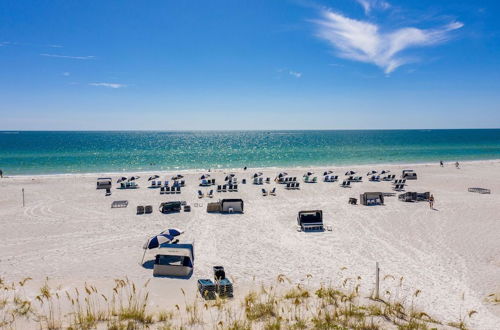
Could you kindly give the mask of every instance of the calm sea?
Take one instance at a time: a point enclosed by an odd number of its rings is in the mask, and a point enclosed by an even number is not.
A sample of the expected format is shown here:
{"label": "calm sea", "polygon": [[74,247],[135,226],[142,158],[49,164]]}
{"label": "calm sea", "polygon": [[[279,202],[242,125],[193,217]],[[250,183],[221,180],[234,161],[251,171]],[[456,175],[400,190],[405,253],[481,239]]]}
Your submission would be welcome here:
{"label": "calm sea", "polygon": [[222,168],[261,167],[284,167],[301,166],[415,162],[496,159],[500,159],[500,129],[479,130],[361,130],[329,131],[288,131],[160,132],[127,131],[121,132],[38,132],[32,131],[0,132],[0,167],[6,175],[134,171]]}

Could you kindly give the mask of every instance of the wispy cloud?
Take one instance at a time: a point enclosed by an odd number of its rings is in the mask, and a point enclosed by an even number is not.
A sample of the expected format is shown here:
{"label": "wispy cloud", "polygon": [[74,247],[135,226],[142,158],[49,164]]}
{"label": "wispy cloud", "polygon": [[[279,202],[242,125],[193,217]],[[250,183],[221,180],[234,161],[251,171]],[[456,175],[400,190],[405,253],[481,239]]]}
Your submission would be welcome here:
{"label": "wispy cloud", "polygon": [[317,27],[317,36],[325,40],[338,51],[338,56],[352,60],[375,64],[384,70],[387,75],[402,65],[411,62],[411,59],[404,57],[401,53],[410,48],[429,46],[440,44],[449,40],[451,36],[452,31],[459,29],[464,25],[460,22],[453,22],[441,27],[430,29],[422,29],[411,27],[407,27],[385,32],[381,31],[381,27],[373,23],[360,20],[352,19],[330,10],[322,10],[320,19],[314,21]]}
{"label": "wispy cloud", "polygon": [[70,76],[70,72],[63,72],[62,75],[65,76]]}
{"label": "wispy cloud", "polygon": [[289,70],[291,71],[288,71],[288,74],[295,77],[296,78],[300,78],[302,77],[302,73],[301,72],[293,71]]}
{"label": "wispy cloud", "polygon": [[91,60],[95,59],[95,56],[71,56],[65,55],[51,54],[43,53],[39,55],[42,56],[56,58],[72,59],[79,60]]}
{"label": "wispy cloud", "polygon": [[88,84],[92,86],[103,87],[111,88],[115,89],[127,87],[127,85],[123,84],[116,83],[98,82],[94,83],[90,83]]}
{"label": "wispy cloud", "polygon": [[381,0],[356,0],[363,8],[366,15],[370,14],[370,12],[374,9],[386,10],[390,8],[391,6],[389,2]]}

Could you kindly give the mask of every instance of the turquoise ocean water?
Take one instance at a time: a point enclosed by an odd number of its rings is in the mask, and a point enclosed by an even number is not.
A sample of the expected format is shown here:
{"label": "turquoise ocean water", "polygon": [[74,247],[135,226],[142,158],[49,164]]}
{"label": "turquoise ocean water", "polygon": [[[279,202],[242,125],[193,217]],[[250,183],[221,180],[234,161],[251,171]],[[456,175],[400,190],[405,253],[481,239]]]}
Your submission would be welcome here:
{"label": "turquoise ocean water", "polygon": [[121,132],[38,132],[32,131],[0,132],[0,168],[7,175],[139,171],[222,168],[316,166],[387,163],[403,163],[466,160],[500,159],[500,128],[479,130],[362,130],[328,131],[282,131],[160,132],[127,131]]}

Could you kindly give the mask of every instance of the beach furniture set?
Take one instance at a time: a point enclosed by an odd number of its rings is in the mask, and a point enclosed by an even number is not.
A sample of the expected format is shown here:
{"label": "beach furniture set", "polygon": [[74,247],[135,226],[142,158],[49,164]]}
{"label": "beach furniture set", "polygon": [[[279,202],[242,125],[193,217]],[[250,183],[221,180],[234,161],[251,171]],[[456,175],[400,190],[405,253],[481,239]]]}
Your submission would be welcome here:
{"label": "beach furniture set", "polygon": [[263,188],[261,189],[262,195],[263,196],[276,196],[276,187],[273,188],[273,189],[268,192],[267,191],[267,190]]}
{"label": "beach furniture set", "polygon": [[216,295],[223,298],[233,298],[233,285],[230,280],[226,278],[224,267],[220,266],[213,266],[214,274],[214,282],[210,279],[199,279],[197,282],[198,290],[200,294],[204,299],[208,300],[212,300],[216,299]]}
{"label": "beach furniture set", "polygon": [[222,199],[217,202],[211,203],[207,203],[207,212],[210,213],[244,213],[244,203],[242,199]]}
{"label": "beach furniture set", "polygon": [[184,201],[184,203],[180,201],[171,201],[169,202],[164,202],[160,204],[159,211],[164,214],[175,213],[180,212],[182,208],[182,205],[186,203]]}
{"label": "beach furniture set", "polygon": [[140,205],[138,206],[137,207],[136,214],[139,215],[147,214],[151,214],[153,211],[153,209],[152,205],[148,205],[144,206]]}
{"label": "beach furniture set", "polygon": [[304,182],[307,183],[317,183],[318,181],[317,182],[317,177],[304,176]]}
{"label": "beach furniture set", "polygon": [[215,179],[208,179],[204,178],[206,179],[201,179],[201,181],[199,185],[200,186],[205,187],[215,185]]}
{"label": "beach furniture set", "polygon": [[367,206],[382,205],[384,204],[384,194],[381,192],[366,192],[360,195],[360,204],[363,205]]}
{"label": "beach furniture set", "polygon": [[121,182],[120,185],[120,189],[135,189],[139,188],[139,185],[134,181],[129,181],[125,182]]}
{"label": "beach furniture set", "polygon": [[329,226],[325,226],[323,220],[323,214],[322,210],[310,210],[306,211],[302,211],[298,212],[297,221],[297,231],[308,232],[317,231],[321,232],[327,230],[331,231],[333,227]]}
{"label": "beach furniture set", "polygon": [[230,183],[232,184],[217,185],[217,192],[221,193],[222,192],[238,192],[238,184],[234,184]]}
{"label": "beach furniture set", "polygon": [[472,188],[468,188],[469,193],[470,192],[482,194],[491,194],[491,190],[490,189],[474,187]]}
{"label": "beach furniture set", "polygon": [[338,181],[338,176],[334,175],[325,175],[324,178],[324,182],[334,182]]}
{"label": "beach furniture set", "polygon": [[398,196],[398,200],[405,202],[412,202],[429,201],[430,196],[430,192],[419,193],[415,192],[406,192]]}

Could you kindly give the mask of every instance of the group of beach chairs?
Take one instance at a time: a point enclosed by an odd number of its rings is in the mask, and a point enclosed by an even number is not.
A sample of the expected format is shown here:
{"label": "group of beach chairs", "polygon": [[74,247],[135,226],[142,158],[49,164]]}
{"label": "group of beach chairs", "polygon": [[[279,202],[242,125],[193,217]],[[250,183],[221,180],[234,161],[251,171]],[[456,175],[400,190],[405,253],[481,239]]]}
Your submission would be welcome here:
{"label": "group of beach chairs", "polygon": [[351,187],[350,183],[352,182],[348,180],[344,180],[340,185],[340,187],[345,188],[349,188]]}
{"label": "group of beach chairs", "polygon": [[138,206],[137,207],[137,215],[150,214],[153,212],[153,208],[152,205],[148,205],[144,206],[140,205]]}
{"label": "group of beach chairs", "polygon": [[324,182],[334,182],[338,181],[338,176],[334,175],[327,175],[325,176],[324,177]]}
{"label": "group of beach chairs", "polygon": [[233,285],[230,280],[226,278],[225,274],[224,267],[220,266],[213,266],[214,274],[214,282],[210,279],[198,279],[198,289],[202,297],[207,300],[212,300],[216,299],[216,295],[219,295],[219,297],[228,298],[233,298]]}
{"label": "group of beach chairs", "polygon": [[282,177],[278,179],[278,183],[283,184],[294,182],[298,181],[297,180],[297,177]]}
{"label": "group of beach chairs", "polygon": [[181,192],[181,187],[180,185],[174,186],[174,185],[172,186],[164,186],[160,187],[160,194],[180,194]]}
{"label": "group of beach chairs", "polygon": [[406,179],[395,179],[393,183],[394,187],[393,188],[394,191],[403,191],[406,189],[404,188],[406,184]]}
{"label": "group of beach chairs", "polygon": [[273,189],[268,192],[267,193],[266,189],[262,188],[261,190],[262,192],[262,196],[268,196],[268,195],[272,196],[276,196],[276,187],[273,188]]}
{"label": "group of beach chairs", "polygon": [[[159,180],[157,181],[153,180],[152,182],[151,180],[151,184],[150,188],[158,188],[165,187],[169,186],[169,181],[167,180],[163,182],[164,181]],[[185,186],[185,180],[181,180],[181,181],[174,180],[173,184],[171,185],[176,187],[178,186],[183,187]]]}
{"label": "group of beach chairs", "polygon": [[135,189],[139,188],[139,185],[134,181],[129,181],[127,182],[121,182],[120,184],[120,188],[123,189]]}
{"label": "group of beach chairs", "polygon": [[363,178],[360,176],[349,176],[346,180],[346,181],[351,182],[362,182]]}
{"label": "group of beach chairs", "polygon": [[265,181],[263,177],[254,177],[253,180],[253,184],[258,185],[263,185],[264,183],[269,184],[271,180],[270,177],[265,178]]}
{"label": "group of beach chairs", "polygon": [[285,189],[294,190],[299,190],[300,188],[300,183],[298,182],[290,182],[286,183]]}
{"label": "group of beach chairs", "polygon": [[[200,190],[198,190],[198,198],[200,198],[200,199],[205,197],[205,194]],[[213,190],[210,190],[206,195],[206,197],[211,198],[213,198],[214,194],[213,196]]]}
{"label": "group of beach chairs", "polygon": [[238,185],[236,184],[225,184],[223,185],[218,185],[217,188],[217,192],[238,192]]}
{"label": "group of beach chairs", "polygon": [[383,177],[382,180],[383,181],[390,181],[395,180],[395,176],[396,177],[393,173],[392,175],[388,175]]}
{"label": "group of beach chairs", "polygon": [[307,183],[317,183],[317,177],[312,177],[312,178],[309,176],[305,176],[304,178],[304,182]]}
{"label": "group of beach chairs", "polygon": [[215,185],[215,179],[202,179],[199,185],[202,186],[210,186]]}
{"label": "group of beach chairs", "polygon": [[381,180],[380,176],[378,175],[372,175],[369,179],[369,181],[374,182],[380,182]]}

